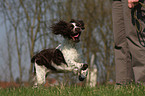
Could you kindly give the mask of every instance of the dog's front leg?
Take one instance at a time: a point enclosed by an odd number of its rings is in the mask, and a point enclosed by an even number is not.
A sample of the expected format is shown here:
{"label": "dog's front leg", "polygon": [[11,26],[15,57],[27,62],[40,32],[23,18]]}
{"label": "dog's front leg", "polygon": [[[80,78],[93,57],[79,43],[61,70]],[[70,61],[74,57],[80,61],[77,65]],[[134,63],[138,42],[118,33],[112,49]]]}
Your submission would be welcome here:
{"label": "dog's front leg", "polygon": [[73,66],[79,68],[80,69],[84,64],[85,63],[80,63],[76,62],[73,60],[69,60],[68,64],[69,62],[69,66]]}
{"label": "dog's front leg", "polygon": [[53,62],[51,62],[52,66],[58,71],[74,71],[72,70],[76,67],[74,66],[69,66],[65,64],[61,63],[62,64],[58,65]]}

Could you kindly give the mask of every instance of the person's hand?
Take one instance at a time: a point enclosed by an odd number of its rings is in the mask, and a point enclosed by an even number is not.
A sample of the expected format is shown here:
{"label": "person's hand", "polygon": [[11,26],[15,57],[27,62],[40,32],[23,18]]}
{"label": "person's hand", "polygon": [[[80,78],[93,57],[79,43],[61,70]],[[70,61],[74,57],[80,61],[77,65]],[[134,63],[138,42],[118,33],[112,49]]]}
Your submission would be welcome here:
{"label": "person's hand", "polygon": [[138,4],[139,0],[128,0],[128,7],[130,8],[134,8],[134,6],[136,6]]}

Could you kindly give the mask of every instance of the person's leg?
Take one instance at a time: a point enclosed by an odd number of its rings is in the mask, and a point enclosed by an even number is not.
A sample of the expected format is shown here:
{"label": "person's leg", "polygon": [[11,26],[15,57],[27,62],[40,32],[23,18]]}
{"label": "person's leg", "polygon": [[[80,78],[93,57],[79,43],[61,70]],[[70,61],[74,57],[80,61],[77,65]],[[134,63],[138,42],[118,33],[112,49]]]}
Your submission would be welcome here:
{"label": "person's leg", "polygon": [[[131,12],[135,9],[130,9],[128,8],[128,4],[127,0],[122,0],[123,2],[124,14],[125,20],[124,18],[125,24],[125,30],[127,33],[127,40],[129,47],[129,49],[131,53],[131,57],[133,70],[134,74],[135,80],[137,83],[140,82],[145,82],[145,47],[142,46],[141,42],[139,42],[139,39],[141,39],[139,36],[138,38],[139,34],[136,30],[135,20],[136,19],[132,17]],[[145,35],[142,34],[142,38],[144,39],[145,39]],[[145,25],[143,25],[142,28],[145,28]],[[141,22],[140,20],[140,24],[143,24],[145,23],[141,23]],[[140,15],[140,11],[138,14]],[[144,29],[141,31],[145,31]]]}
{"label": "person's leg", "polygon": [[113,1],[112,6],[113,26],[114,37],[115,45],[115,56],[116,72],[116,83],[125,84],[128,82],[132,81],[133,79],[133,74],[131,64],[130,53],[128,49],[128,45],[126,40],[126,36],[124,22],[123,9],[122,2],[120,1]]}

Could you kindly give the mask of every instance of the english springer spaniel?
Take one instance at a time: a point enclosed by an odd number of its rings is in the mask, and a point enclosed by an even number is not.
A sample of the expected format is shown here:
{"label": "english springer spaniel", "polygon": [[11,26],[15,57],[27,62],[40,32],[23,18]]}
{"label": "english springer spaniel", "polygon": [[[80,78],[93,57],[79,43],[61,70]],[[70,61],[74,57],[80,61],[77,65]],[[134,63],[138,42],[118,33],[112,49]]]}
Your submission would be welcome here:
{"label": "english springer spaniel", "polygon": [[82,81],[86,78],[88,71],[88,65],[84,63],[83,64],[83,59],[80,57],[82,57],[80,53],[81,50],[80,45],[78,42],[80,41],[80,36],[83,29],[84,31],[84,24],[82,20],[75,20],[73,19],[69,22],[63,21],[59,21],[59,22],[52,25],[51,28],[53,33],[57,35],[59,35],[59,34],[64,37],[64,39],[62,43],[57,47],[52,49],[45,49],[41,51],[37,54],[32,57],[31,62],[36,64],[34,65],[35,71],[35,75],[36,79],[34,84],[35,86],[44,84],[45,82],[46,74],[49,72],[64,72],[64,73],[68,71],[70,72],[71,71],[78,75],[80,81]]}

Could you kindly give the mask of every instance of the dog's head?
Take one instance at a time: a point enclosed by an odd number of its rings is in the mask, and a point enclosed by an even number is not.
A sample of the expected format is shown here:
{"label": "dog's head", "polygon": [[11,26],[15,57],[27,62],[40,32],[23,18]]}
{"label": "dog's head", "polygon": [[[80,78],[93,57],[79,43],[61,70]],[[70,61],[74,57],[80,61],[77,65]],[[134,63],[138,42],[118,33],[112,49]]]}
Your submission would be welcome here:
{"label": "dog's head", "polygon": [[85,29],[84,24],[85,23],[81,20],[76,20],[72,19],[70,22],[62,21],[62,20],[57,23],[53,24],[51,27],[53,33],[57,35],[59,35],[59,34],[63,36],[65,38],[69,38],[67,39],[71,40],[75,42],[79,42],[80,41],[80,37],[82,30],[84,30]]}

